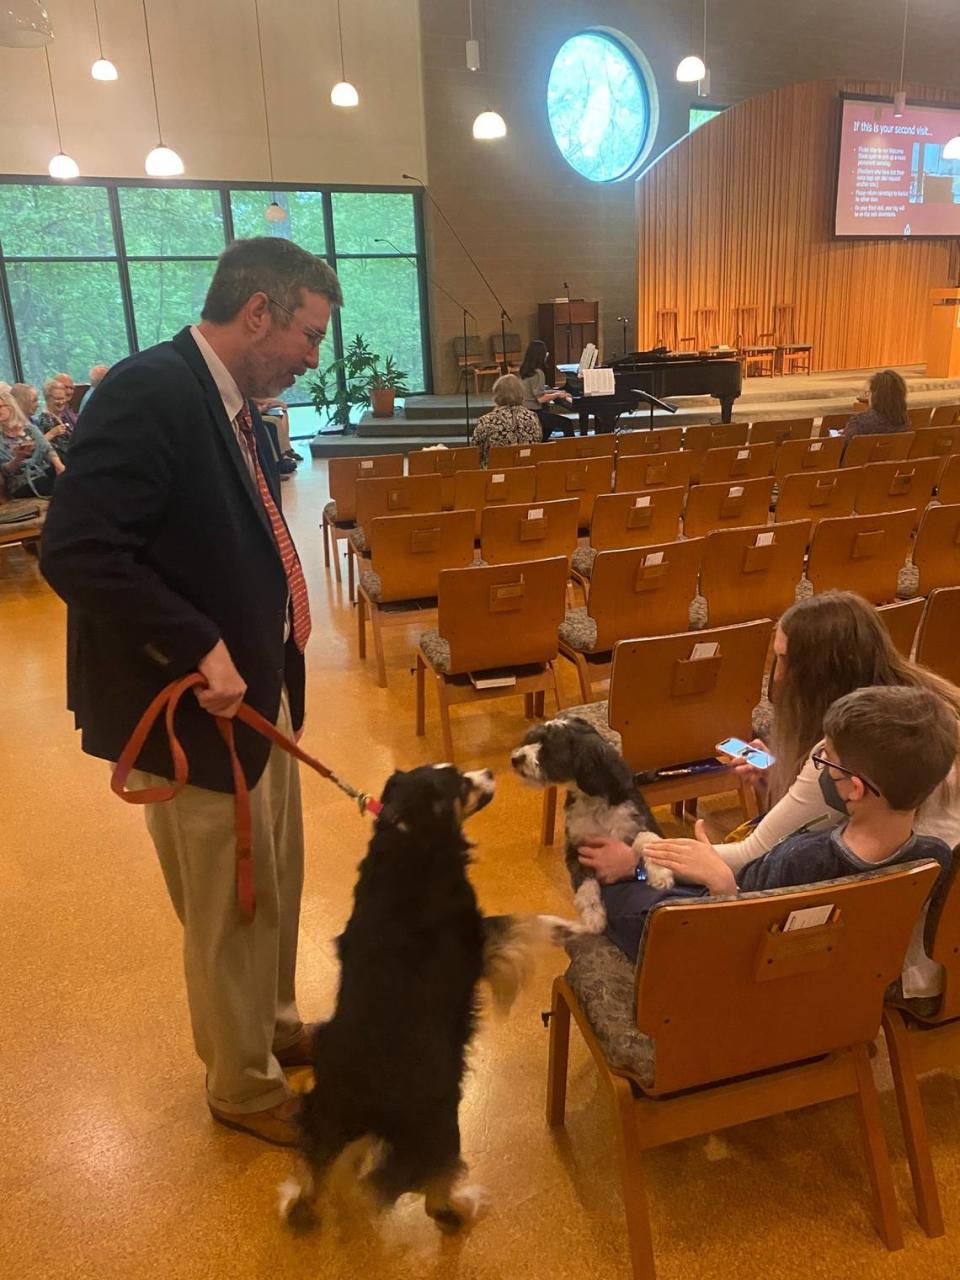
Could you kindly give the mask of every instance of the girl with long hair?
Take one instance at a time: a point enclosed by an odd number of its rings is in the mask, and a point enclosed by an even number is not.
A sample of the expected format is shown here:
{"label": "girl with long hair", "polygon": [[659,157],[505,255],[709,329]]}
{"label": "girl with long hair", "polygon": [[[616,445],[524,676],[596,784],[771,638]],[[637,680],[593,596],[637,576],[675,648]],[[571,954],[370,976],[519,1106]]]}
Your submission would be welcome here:
{"label": "girl with long hair", "polygon": [[528,344],[519,371],[519,376],[524,387],[523,407],[537,414],[540,420],[544,441],[557,432],[569,437],[575,434],[574,422],[549,410],[549,406],[557,401],[570,403],[572,398],[566,391],[546,387],[545,368],[549,353],[545,343],[540,340],[534,340]]}

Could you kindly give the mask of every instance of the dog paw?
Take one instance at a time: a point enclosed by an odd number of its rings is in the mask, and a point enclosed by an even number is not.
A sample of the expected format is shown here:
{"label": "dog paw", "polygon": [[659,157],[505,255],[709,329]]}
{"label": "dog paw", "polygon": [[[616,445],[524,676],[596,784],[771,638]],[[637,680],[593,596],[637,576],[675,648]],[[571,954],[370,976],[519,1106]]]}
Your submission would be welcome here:
{"label": "dog paw", "polygon": [[674,887],[675,879],[673,872],[666,868],[645,860],[646,881],[653,889],[668,889]]}
{"label": "dog paw", "polygon": [[313,1205],[303,1195],[303,1188],[294,1178],[288,1178],[278,1186],[278,1207],[280,1216],[294,1231],[305,1232],[316,1226],[318,1222]]}
{"label": "dog paw", "polygon": [[606,914],[601,897],[599,883],[591,878],[584,882],[576,892],[574,900],[581,926],[585,932],[593,934],[603,933],[606,927]]}

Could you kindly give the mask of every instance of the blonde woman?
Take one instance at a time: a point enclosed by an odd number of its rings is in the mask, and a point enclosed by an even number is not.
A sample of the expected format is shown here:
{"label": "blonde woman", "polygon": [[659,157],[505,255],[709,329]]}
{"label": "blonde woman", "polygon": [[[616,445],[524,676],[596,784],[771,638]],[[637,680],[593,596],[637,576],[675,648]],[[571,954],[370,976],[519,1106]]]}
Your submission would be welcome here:
{"label": "blonde woman", "polygon": [[525,392],[523,383],[517,375],[507,374],[497,379],[492,390],[495,409],[479,418],[472,437],[472,443],[480,448],[482,465],[487,466],[490,446],[497,445],[536,443],[542,441],[542,430],[540,421],[536,414],[523,407]]}
{"label": "blonde woman", "polygon": [[874,374],[869,381],[869,409],[853,414],[843,430],[843,437],[848,439],[856,435],[905,431],[909,429],[907,414],[907,391],[904,379],[895,370],[885,369]]}
{"label": "blonde woman", "polygon": [[44,437],[36,426],[28,420],[9,391],[0,391],[0,471],[7,494],[12,498],[22,498],[35,496],[48,497],[52,491],[55,478],[64,470],[64,465],[52,446]]}
{"label": "blonde woman", "polygon": [[45,405],[37,420],[37,425],[47,441],[51,443],[62,460],[68,451],[73,431],[73,423],[67,412],[70,394],[66,385],[62,380],[62,374],[46,379],[43,385]]}

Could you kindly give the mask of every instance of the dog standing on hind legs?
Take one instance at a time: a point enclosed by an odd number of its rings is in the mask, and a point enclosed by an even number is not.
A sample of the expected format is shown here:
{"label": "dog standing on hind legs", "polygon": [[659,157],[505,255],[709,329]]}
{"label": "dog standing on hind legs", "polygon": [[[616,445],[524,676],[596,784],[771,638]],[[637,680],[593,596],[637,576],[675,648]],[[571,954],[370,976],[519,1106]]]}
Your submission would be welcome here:
{"label": "dog standing on hind legs", "polygon": [[462,1160],[458,1114],[468,1047],[475,1032],[479,1009],[478,983],[488,980],[498,1007],[508,1008],[530,967],[536,943],[565,935],[570,927],[550,917],[520,916],[483,917],[467,874],[470,848],[461,823],[492,800],[495,785],[490,770],[464,774],[450,764],[394,773],[383,790],[381,812],[359,873],[350,920],[338,943],[342,974],[333,1018],[317,1029],[314,1047],[314,1088],[302,1097],[300,1114],[301,1152],[296,1175],[280,1188],[280,1216],[300,1230],[316,1223],[316,1204],[335,1164],[352,1159],[356,1176],[375,1207],[388,1208],[406,1191],[424,1194],[426,1212],[444,1230],[455,1231],[475,1216],[482,1200],[478,1189],[459,1186],[467,1168]]}

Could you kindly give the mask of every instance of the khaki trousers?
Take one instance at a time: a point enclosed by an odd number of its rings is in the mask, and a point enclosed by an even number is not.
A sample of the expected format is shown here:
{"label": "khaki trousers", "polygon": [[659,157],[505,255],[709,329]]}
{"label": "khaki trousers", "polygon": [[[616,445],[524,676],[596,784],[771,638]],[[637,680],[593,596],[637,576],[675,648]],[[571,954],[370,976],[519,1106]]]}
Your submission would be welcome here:
{"label": "khaki trousers", "polygon": [[[184,965],[194,1044],[207,1069],[208,1103],[227,1112],[248,1113],[275,1106],[290,1094],[283,1072],[273,1053],[295,1042],[304,1028],[295,1003],[295,978],[300,905],[303,879],[303,833],[298,763],[278,747],[273,745],[264,774],[250,793],[256,914],[249,925],[241,922],[236,899],[234,796],[188,786],[169,802],[145,806],[146,824],[155,845],[170,897],[183,928]],[[141,771],[131,773],[130,788],[161,784],[163,780]],[[292,733],[286,696],[276,723],[284,734]]]}

